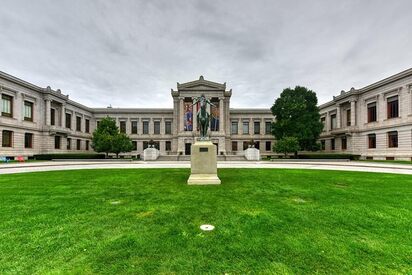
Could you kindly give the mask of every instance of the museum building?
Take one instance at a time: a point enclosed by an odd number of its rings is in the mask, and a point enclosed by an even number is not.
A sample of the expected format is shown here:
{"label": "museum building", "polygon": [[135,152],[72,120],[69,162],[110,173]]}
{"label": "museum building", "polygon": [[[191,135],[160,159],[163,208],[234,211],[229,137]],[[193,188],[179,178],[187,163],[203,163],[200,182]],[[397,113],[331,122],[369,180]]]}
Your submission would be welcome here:
{"label": "museum building", "polygon": [[[239,156],[253,142],[255,147],[259,149],[262,156],[271,155],[274,139],[271,133],[271,124],[274,119],[269,108],[265,109],[250,108],[246,109],[230,109],[231,90],[226,90],[226,83],[221,84],[206,80],[202,76],[197,80],[181,84],[177,83],[177,90],[171,90],[174,108],[90,108],[71,100],[58,89],[42,88],[0,71],[0,92],[1,96],[0,113],[0,156],[14,157],[19,156],[29,157],[37,154],[60,153],[82,153],[93,152],[91,145],[92,132],[101,119],[108,116],[114,118],[120,130],[128,135],[132,139],[134,150],[122,156],[136,156],[141,154],[151,140],[160,151],[161,156],[181,156],[190,155],[191,145],[199,135],[195,119],[198,106],[193,104],[193,100],[203,94],[212,102],[213,106],[208,106],[208,111],[212,117],[210,123],[210,138],[217,147],[217,153],[221,156]],[[331,101],[319,106],[321,119],[325,127],[320,137],[321,150],[327,153],[345,153],[360,154],[363,158],[412,160],[412,68],[359,89],[351,88],[348,92],[343,91]]]}
{"label": "museum building", "polygon": [[230,101],[233,90],[226,90],[226,83],[222,84],[205,80],[202,75],[198,80],[186,83],[177,84],[177,89],[170,92],[173,99],[173,108],[90,108],[71,100],[58,89],[54,90],[49,87],[42,88],[0,71],[1,114],[0,118],[1,144],[0,156],[14,157],[19,156],[29,157],[37,154],[60,153],[80,153],[93,152],[91,145],[92,132],[100,120],[108,116],[114,118],[121,132],[126,133],[132,140],[134,148],[132,152],[121,155],[136,156],[142,153],[144,149],[148,147],[149,142],[153,142],[160,151],[161,156],[173,156],[190,155],[191,145],[199,135],[195,119],[198,106],[193,104],[193,99],[203,94],[212,102],[213,106],[208,105],[208,111],[211,115],[210,126],[210,139],[217,147],[217,153],[222,156],[235,155],[242,155],[244,150],[253,142],[255,147],[260,149],[261,155],[271,154],[274,139],[271,133],[271,124],[274,118],[269,109],[230,109]]}

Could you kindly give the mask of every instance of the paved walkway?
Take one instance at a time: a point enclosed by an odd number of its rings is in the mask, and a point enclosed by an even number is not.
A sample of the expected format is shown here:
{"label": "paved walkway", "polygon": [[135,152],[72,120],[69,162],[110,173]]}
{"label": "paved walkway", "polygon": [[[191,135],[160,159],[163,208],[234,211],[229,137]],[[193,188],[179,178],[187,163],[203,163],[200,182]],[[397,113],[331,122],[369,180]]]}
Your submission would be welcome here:
{"label": "paved walkway", "polygon": [[[407,174],[412,175],[412,165],[395,164],[385,163],[361,162],[302,162],[284,161],[280,162],[260,161],[256,162],[238,161],[227,161],[225,162],[218,162],[218,168],[270,168],[301,169],[328,170],[350,171],[373,172],[384,173]],[[13,163],[5,164],[0,164],[0,174],[7,174],[31,172],[65,170],[89,169],[126,168],[190,168],[190,162],[184,161],[176,162],[156,161],[152,162],[136,161],[50,161],[44,162]]]}

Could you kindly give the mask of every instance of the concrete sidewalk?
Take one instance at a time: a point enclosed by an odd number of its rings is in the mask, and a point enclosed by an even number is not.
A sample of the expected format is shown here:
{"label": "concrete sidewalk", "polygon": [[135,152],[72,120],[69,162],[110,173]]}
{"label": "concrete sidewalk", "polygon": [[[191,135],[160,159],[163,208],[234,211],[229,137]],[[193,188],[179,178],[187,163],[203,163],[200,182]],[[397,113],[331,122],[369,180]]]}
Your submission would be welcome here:
{"label": "concrete sidewalk", "polygon": [[[277,169],[301,169],[324,170],[352,171],[385,173],[404,174],[412,175],[412,165],[408,165],[384,163],[352,162],[312,162],[295,162],[291,161],[287,162],[276,162],[260,161],[256,162],[238,161],[226,161],[224,162],[218,162],[218,168],[254,168]],[[146,162],[142,161],[124,162],[115,162],[83,161],[79,162],[73,161],[47,161],[43,162],[14,163],[4,164],[0,164],[0,174],[8,174],[47,171],[88,169],[124,169],[147,168],[190,168],[190,162],[186,161],[173,162],[163,161]]]}

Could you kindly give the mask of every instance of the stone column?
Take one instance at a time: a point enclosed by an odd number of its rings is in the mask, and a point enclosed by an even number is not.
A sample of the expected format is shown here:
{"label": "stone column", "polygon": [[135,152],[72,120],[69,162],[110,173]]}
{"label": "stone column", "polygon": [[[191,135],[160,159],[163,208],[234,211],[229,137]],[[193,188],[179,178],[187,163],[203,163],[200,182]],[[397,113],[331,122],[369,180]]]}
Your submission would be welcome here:
{"label": "stone column", "polygon": [[16,99],[12,100],[13,107],[12,105],[13,111],[13,117],[16,118],[17,121],[24,120],[23,107],[24,106],[23,101],[23,97],[21,93],[17,92],[15,95],[15,98]]}
{"label": "stone column", "polygon": [[45,109],[46,125],[49,126],[51,125],[51,113],[50,115],[51,109],[51,101],[50,99],[46,99]]}
{"label": "stone column", "polygon": [[196,132],[197,132],[197,104],[196,104],[194,105],[193,106],[193,116],[192,120],[193,124],[193,131]]}
{"label": "stone column", "polygon": [[66,105],[62,104],[61,109],[61,127],[64,128],[65,128],[65,120],[66,122],[65,113],[65,106]]}
{"label": "stone column", "polygon": [[249,121],[249,135],[254,135],[254,123],[253,118],[250,118]]}
{"label": "stone column", "polygon": [[355,102],[354,100],[350,102],[351,106],[351,126],[355,126],[356,124],[356,100]]}
{"label": "stone column", "polygon": [[336,123],[337,129],[341,128],[341,110],[340,105],[337,105],[336,118]]}
{"label": "stone column", "polygon": [[220,123],[219,127],[219,131],[222,133],[224,133],[224,120],[225,122],[224,117],[225,119],[224,112],[224,102],[223,98],[219,98],[219,125]]}
{"label": "stone column", "polygon": [[179,119],[180,124],[179,127],[179,131],[182,132],[184,131],[184,115],[183,117],[184,112],[183,97],[180,97],[179,100],[179,109],[180,109],[178,113],[179,113],[180,118]]}
{"label": "stone column", "polygon": [[238,135],[244,134],[243,133],[243,118],[240,118],[238,121]]}

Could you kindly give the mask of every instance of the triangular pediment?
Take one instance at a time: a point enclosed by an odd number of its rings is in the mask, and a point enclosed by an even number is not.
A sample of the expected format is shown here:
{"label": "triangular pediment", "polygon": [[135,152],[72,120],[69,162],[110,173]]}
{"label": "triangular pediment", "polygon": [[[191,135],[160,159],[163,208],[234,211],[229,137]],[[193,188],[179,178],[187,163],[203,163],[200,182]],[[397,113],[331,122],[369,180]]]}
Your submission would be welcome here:
{"label": "triangular pediment", "polygon": [[225,90],[226,86],[226,83],[223,83],[223,84],[210,81],[204,79],[203,76],[200,76],[199,80],[197,80],[180,84],[181,83],[177,83],[177,86],[178,90]]}

